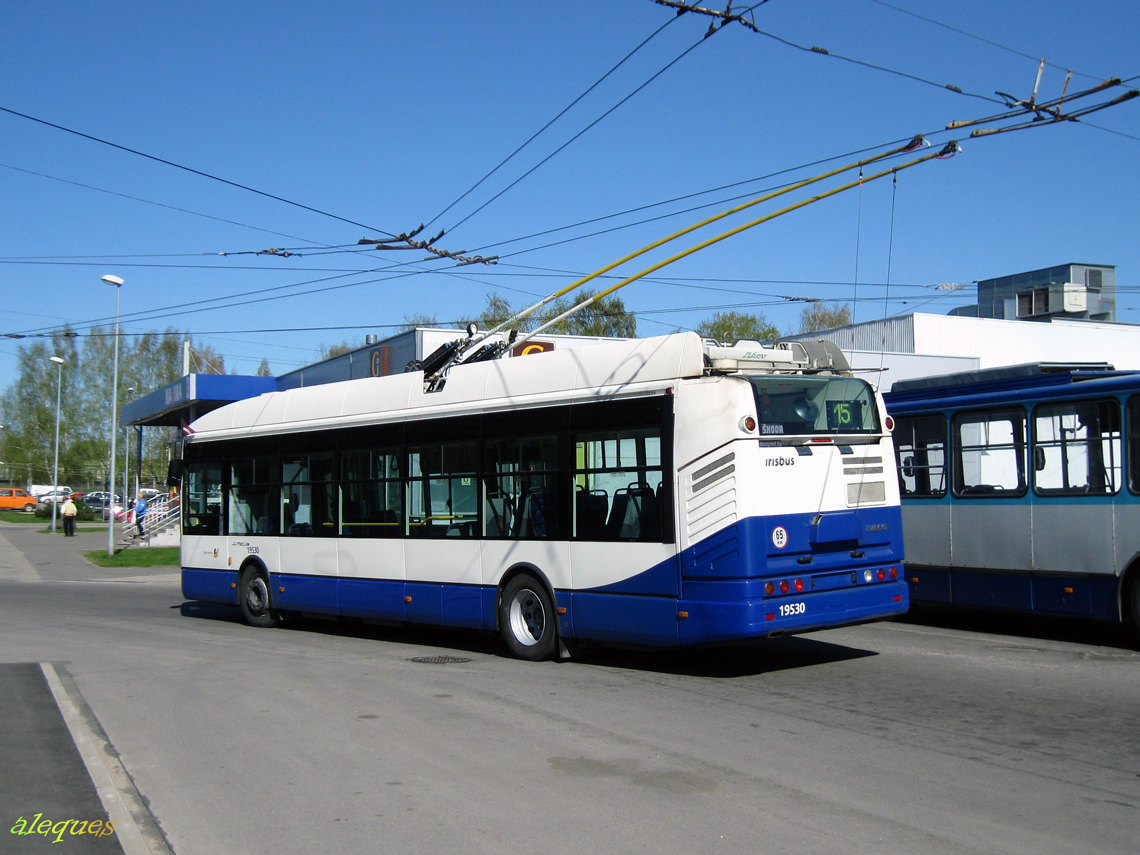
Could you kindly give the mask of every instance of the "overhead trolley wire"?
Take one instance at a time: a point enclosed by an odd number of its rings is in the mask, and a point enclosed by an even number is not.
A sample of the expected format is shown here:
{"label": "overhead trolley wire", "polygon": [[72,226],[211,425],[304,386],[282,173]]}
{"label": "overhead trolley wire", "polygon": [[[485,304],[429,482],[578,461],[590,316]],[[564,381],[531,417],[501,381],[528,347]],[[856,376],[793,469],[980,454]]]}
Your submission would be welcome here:
{"label": "overhead trolley wire", "polygon": [[816,195],[732,229],[661,261],[641,271],[594,295],[518,339],[518,343],[525,342],[551,326],[637,280],[666,266],[744,231],[805,206],[885,176],[933,159],[943,159],[951,156],[958,151],[957,143],[951,142],[939,152],[934,152],[908,162],[840,186]]}
{"label": "overhead trolley wire", "polygon": [[473,211],[452,226],[451,231],[457,228],[479,213],[530,175],[618,109],[691,52],[703,43],[703,39],[692,45],[616,103],[581,130]]}
{"label": "overhead trolley wire", "polygon": [[487,180],[576,105],[667,27],[673,23],[674,17],[657,29],[599,78],[524,142],[502,160],[474,184],[426,223],[426,227],[429,227]]}
{"label": "overhead trolley wire", "polygon": [[[445,372],[473,347],[503,329],[511,327],[553,301],[579,288],[594,279],[627,262],[680,237],[712,223],[784,194],[853,169],[913,150],[925,144],[922,136],[917,136],[903,147],[890,150],[803,180],[712,216],[652,243],[566,286],[483,333],[471,327],[467,339],[446,344],[425,359],[422,364],[427,388],[437,388]],[[619,282],[543,324],[519,340],[524,341],[630,283],[680,259],[754,226],[849,188],[852,184],[816,196],[714,237]],[[486,345],[464,361],[477,361],[496,358],[506,351],[506,342]],[[905,168],[948,153],[957,145],[951,142],[942,152],[925,156],[892,169]],[[888,170],[867,180],[873,180],[892,171]]]}
{"label": "overhead trolley wire", "polygon": [[372,231],[391,236],[387,231],[352,220],[239,183],[119,144],[5,107],[0,105],[0,111],[33,122],[65,132],[85,139],[212,180],[292,206]]}
{"label": "overhead trolley wire", "polygon": [[[820,159],[766,174],[675,197],[580,221],[573,224],[547,229],[522,236],[484,245],[473,250],[480,252],[535,238],[601,222],[734,188],[741,187],[873,151],[880,150],[885,146],[896,146],[906,142],[905,137]],[[499,255],[500,260],[559,245],[653,222],[749,197],[744,193],[682,209],[550,243]],[[940,130],[921,135],[926,137],[943,132]]]}
{"label": "overhead trolley wire", "polygon": [[[883,0],[869,0],[872,2],[943,28],[991,46],[1037,62],[1041,58],[1036,56],[964,30]],[[1056,70],[1069,71],[1096,80],[1103,80],[1105,77],[1077,71],[1052,62],[1045,63]]]}
{"label": "overhead trolley wire", "polygon": [[557,291],[482,335],[473,345],[494,334],[511,322],[521,320],[555,300],[625,263],[665,244],[705,226],[787,193],[864,165],[882,160],[917,148],[926,142],[921,136],[916,136],[903,147],[887,151],[855,163],[846,165],[800,181],[761,196],[717,214],[652,243],[611,263]]}
{"label": "overhead trolley wire", "polygon": [[833,58],[857,65],[908,79],[965,96],[997,103],[1003,103],[997,98],[967,91],[956,85],[940,83],[917,75],[836,53],[819,46],[806,46],[770,32],[754,28],[754,32],[801,51]]}
{"label": "overhead trolley wire", "polygon": [[281,232],[199,212],[184,208],[126,194],[115,191],[86,184],[7,164],[0,163],[0,167],[75,186],[143,203],[224,223],[306,242],[312,244],[321,245],[319,242]]}

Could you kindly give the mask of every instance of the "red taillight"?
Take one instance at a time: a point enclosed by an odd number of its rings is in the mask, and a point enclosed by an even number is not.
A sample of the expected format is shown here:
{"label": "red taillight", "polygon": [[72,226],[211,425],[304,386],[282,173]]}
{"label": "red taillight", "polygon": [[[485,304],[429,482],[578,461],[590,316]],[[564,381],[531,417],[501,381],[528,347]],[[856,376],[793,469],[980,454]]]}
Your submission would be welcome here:
{"label": "red taillight", "polygon": [[890,578],[893,580],[897,579],[898,572],[896,567],[891,567],[889,571]]}
{"label": "red taillight", "polygon": [[794,587],[797,592],[803,592],[804,584],[802,579],[797,578],[794,582]]}
{"label": "red taillight", "polygon": [[789,584],[787,580],[782,580],[779,584],[779,586],[781,593],[789,593]]}
{"label": "red taillight", "polygon": [[877,572],[877,577],[879,581],[884,581],[886,578],[886,571],[880,567]]}
{"label": "red taillight", "polygon": [[766,595],[771,595],[775,593],[775,584],[770,581],[765,584],[764,590]]}
{"label": "red taillight", "polygon": [[885,419],[885,424],[887,431],[893,432],[895,424],[894,419],[888,414]]}

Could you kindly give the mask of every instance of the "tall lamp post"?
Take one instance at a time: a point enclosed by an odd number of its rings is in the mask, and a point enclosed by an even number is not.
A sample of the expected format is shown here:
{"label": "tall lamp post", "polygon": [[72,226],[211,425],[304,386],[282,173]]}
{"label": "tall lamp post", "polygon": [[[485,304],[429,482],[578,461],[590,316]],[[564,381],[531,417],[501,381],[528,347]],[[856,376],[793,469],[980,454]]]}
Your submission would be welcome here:
{"label": "tall lamp post", "polygon": [[[56,356],[51,356],[50,361],[58,365],[57,392],[57,400],[55,424],[55,432],[53,466],[53,493],[58,490],[58,463],[59,431],[61,396],[62,368],[65,362],[63,358]],[[55,533],[58,502],[58,494],[52,504],[52,514],[51,531]]]}
{"label": "tall lamp post", "polygon": [[[108,504],[108,530],[107,553],[109,557],[114,555],[114,530],[113,491],[115,482],[116,445],[117,423],[117,395],[120,293],[123,279],[113,275],[105,275],[101,278],[104,283],[114,286],[116,290],[116,308],[114,334],[114,351],[113,364],[110,456],[110,475],[108,483],[111,500]],[[122,501],[126,501],[125,494]]]}
{"label": "tall lamp post", "polygon": [[[123,496],[124,506],[125,508],[129,496],[133,496],[133,492],[129,489],[130,485],[129,476],[129,469],[130,451],[129,442],[125,442],[124,447],[124,469]],[[131,386],[126,390],[129,396],[135,392],[135,387]]]}

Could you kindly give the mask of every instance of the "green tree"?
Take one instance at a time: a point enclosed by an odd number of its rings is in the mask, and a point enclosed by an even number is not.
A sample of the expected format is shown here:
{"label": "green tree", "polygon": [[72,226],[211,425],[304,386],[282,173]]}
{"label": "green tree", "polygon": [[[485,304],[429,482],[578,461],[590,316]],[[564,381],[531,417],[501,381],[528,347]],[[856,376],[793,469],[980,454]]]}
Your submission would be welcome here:
{"label": "green tree", "polygon": [[[609,296],[560,321],[544,331],[551,334],[616,337],[636,337],[636,318],[626,310],[620,298]],[[522,333],[529,332],[555,318],[572,307],[594,296],[595,291],[586,290],[575,293],[571,299],[565,298],[556,300],[534,313],[513,323],[510,328]],[[486,304],[482,313],[472,320],[483,330],[491,329],[512,318],[529,305],[515,308],[504,298],[493,292],[486,295]]]}
{"label": "green tree", "polygon": [[[70,329],[65,328],[48,339],[18,348],[18,372],[16,380],[3,396],[4,428],[3,434],[5,462],[17,482],[51,483],[54,460],[57,388],[59,392],[59,482],[68,484],[79,479],[72,450],[81,425],[76,393],[81,387],[76,370],[80,360],[76,340]],[[55,355],[65,360],[62,370],[50,360]]]}
{"label": "green tree", "polygon": [[344,340],[337,344],[329,345],[321,344],[318,349],[318,361],[321,361],[339,356],[357,349],[362,345],[355,344],[348,340]]}
{"label": "green tree", "polygon": [[[590,304],[579,311],[550,327],[546,332],[554,334],[635,338],[637,334],[636,317],[627,311],[620,297],[610,295]],[[575,292],[570,299],[565,298],[554,301],[542,311],[541,325],[558,316],[573,306],[578,305],[595,296],[595,291],[587,289]]]}
{"label": "green tree", "polygon": [[273,376],[268,363],[264,357],[257,368],[256,376],[263,377],[269,377]]}
{"label": "green tree", "polygon": [[[490,291],[486,296],[486,305],[481,315],[476,318],[472,319],[482,330],[489,330],[508,320],[518,313],[506,299]],[[526,331],[533,325],[529,318],[523,320],[524,327],[519,331]]]}
{"label": "green tree", "polygon": [[695,331],[704,338],[712,339],[721,343],[730,344],[743,340],[770,341],[779,337],[779,330],[761,314],[755,315],[731,311],[716,314],[702,321]]}
{"label": "green tree", "polygon": [[407,332],[415,329],[418,327],[439,327],[440,323],[435,315],[419,314],[404,315],[404,324],[395,331],[400,332]]}
{"label": "green tree", "polygon": [[809,333],[848,325],[852,323],[852,313],[851,308],[848,304],[836,303],[828,304],[821,302],[813,302],[806,305],[800,314],[799,328],[798,333]]}
{"label": "green tree", "polygon": [[[2,397],[6,423],[4,461],[12,464],[15,479],[41,483],[49,482],[54,445],[55,383],[57,372],[48,357],[58,355],[65,359],[62,380],[59,463],[60,481],[74,487],[104,485],[109,471],[112,385],[115,339],[111,329],[95,327],[79,340],[67,327],[54,335],[50,343],[43,340],[18,348],[18,376]],[[120,334],[118,348],[118,382],[116,415],[121,424],[122,406],[176,380],[182,373],[183,341],[191,341],[191,370],[207,373],[224,373],[224,360],[210,346],[196,346],[190,337],[169,328],[165,333],[154,332],[135,337]],[[142,468],[136,469],[137,435],[120,427],[116,443],[116,469],[121,473],[126,452],[132,455],[131,471],[144,483],[155,484],[165,481],[170,433],[154,427],[143,429]],[[46,373],[44,364],[54,370]]]}

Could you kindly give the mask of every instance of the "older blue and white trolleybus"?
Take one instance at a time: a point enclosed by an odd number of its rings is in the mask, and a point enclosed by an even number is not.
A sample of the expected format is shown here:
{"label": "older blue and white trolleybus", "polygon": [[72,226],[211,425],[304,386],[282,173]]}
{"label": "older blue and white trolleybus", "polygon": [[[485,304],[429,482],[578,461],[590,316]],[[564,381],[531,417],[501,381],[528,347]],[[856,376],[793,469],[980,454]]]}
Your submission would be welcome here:
{"label": "older blue and white trolleybus", "polygon": [[907,576],[912,602],[1131,622],[1140,631],[1140,372],[1115,371],[1108,365],[1031,364],[896,382],[885,398],[896,425],[894,435],[906,538]]}
{"label": "older blue and white trolleybus", "polygon": [[730,642],[875,620],[907,611],[909,597],[903,580],[899,498],[886,412],[871,385],[850,375],[841,353],[826,343],[712,345],[690,332],[454,366],[444,382],[418,371],[271,393],[225,406],[193,422],[182,460],[182,585],[186,598],[239,605],[248,623],[269,627],[291,612],[498,631],[513,655],[532,660],[564,654],[574,642],[660,647]]}

